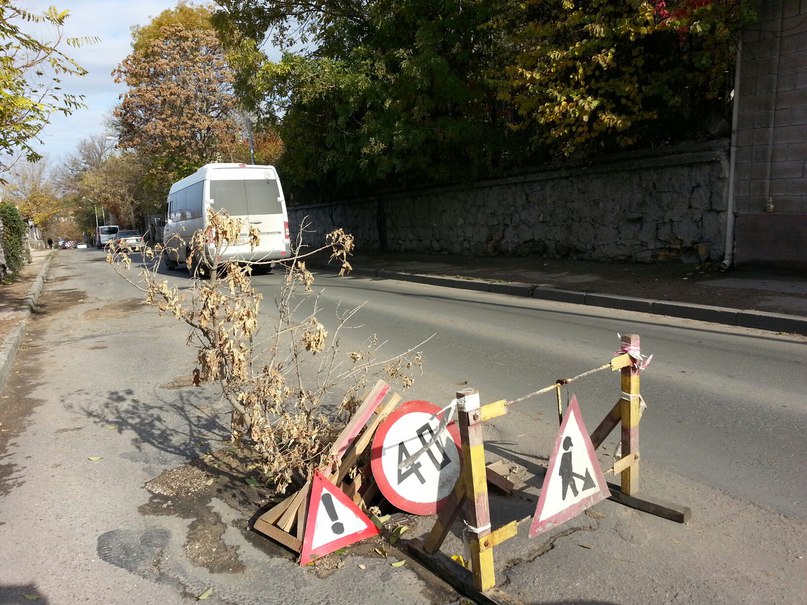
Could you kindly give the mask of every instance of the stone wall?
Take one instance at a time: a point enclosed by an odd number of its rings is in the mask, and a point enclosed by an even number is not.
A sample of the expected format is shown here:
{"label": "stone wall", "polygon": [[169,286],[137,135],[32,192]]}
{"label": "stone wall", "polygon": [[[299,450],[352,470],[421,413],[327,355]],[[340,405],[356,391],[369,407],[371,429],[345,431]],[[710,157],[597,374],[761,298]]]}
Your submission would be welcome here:
{"label": "stone wall", "polygon": [[659,154],[632,154],[594,164],[540,171],[522,176],[471,183],[467,185],[384,194],[368,199],[348,200],[288,209],[293,232],[305,216],[310,223],[311,239],[319,240],[329,231],[340,226],[355,236],[359,252],[386,250],[396,252],[479,255],[537,255],[554,258],[648,262],[679,260],[687,262],[720,261],[724,253],[728,157],[728,141],[680,149]]}
{"label": "stone wall", "polygon": [[760,2],[759,19],[744,32],[741,58],[736,153],[736,209],[741,213],[763,212],[770,198],[777,212],[807,213],[807,2],[800,0],[783,0],[779,2]]}
{"label": "stone wall", "polygon": [[734,241],[734,261],[739,264],[757,264],[807,270],[807,0],[783,0],[779,2],[758,2],[759,19],[744,32],[739,76],[736,148],[735,197],[736,231]]}

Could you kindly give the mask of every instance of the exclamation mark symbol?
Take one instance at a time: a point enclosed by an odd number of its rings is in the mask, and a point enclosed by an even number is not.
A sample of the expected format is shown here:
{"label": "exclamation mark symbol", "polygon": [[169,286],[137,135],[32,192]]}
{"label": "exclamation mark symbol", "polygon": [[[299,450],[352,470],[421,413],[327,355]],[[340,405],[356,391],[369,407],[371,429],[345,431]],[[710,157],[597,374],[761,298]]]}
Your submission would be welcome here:
{"label": "exclamation mark symbol", "polygon": [[331,494],[323,491],[321,498],[321,501],[329,517],[333,523],[331,528],[334,534],[338,535],[344,533],[344,525],[338,521],[338,518]]}

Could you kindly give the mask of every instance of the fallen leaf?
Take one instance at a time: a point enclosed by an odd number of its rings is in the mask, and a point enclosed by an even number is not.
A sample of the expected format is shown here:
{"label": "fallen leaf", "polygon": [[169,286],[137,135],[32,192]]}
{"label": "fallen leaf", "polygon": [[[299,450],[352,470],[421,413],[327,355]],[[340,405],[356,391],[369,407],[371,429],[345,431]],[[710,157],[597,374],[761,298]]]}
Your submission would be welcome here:
{"label": "fallen leaf", "polygon": [[390,539],[390,544],[394,544],[398,542],[403,534],[410,529],[406,526],[397,526],[391,534]]}
{"label": "fallen leaf", "polygon": [[199,601],[208,599],[213,594],[214,590],[212,587],[210,587],[202,593],[196,597],[196,600]]}
{"label": "fallen leaf", "polygon": [[384,548],[383,547],[379,547],[374,549],[375,552],[384,558],[388,557],[387,556],[387,554]]}
{"label": "fallen leaf", "polygon": [[400,567],[404,565],[405,565],[406,561],[405,560],[402,560],[391,563],[392,568],[393,567]]}
{"label": "fallen leaf", "polygon": [[254,477],[250,477],[246,479],[246,483],[249,485],[253,487],[257,487],[261,486],[261,482],[254,478]]}
{"label": "fallen leaf", "polygon": [[378,529],[383,529],[383,524],[387,522],[390,518],[390,515],[372,515],[371,520]]}
{"label": "fallen leaf", "polygon": [[93,461],[98,461],[103,459],[103,457],[101,456],[92,456],[88,457],[88,460]]}
{"label": "fallen leaf", "polygon": [[40,599],[40,596],[35,594],[24,594],[23,596],[25,600],[32,601],[36,601]]}
{"label": "fallen leaf", "polygon": [[214,483],[214,479],[212,478],[211,478],[207,480],[205,484],[208,486],[212,485]]}
{"label": "fallen leaf", "polygon": [[362,564],[360,564],[359,563],[358,568],[362,570],[366,570],[366,565]]}

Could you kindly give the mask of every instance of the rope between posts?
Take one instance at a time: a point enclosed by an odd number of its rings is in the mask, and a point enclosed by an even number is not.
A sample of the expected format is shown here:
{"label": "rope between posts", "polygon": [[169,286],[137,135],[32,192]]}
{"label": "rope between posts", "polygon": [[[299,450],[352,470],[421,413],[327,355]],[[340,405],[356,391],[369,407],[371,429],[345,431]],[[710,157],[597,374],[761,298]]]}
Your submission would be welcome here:
{"label": "rope between posts", "polygon": [[512,405],[533,397],[550,392],[559,388],[559,387],[570,383],[598,372],[611,368],[611,363],[609,362],[597,368],[592,369],[570,378],[560,379],[550,386],[538,390],[513,400],[507,400],[505,403],[506,407]]}
{"label": "rope between posts", "polygon": [[[397,469],[402,470],[413,464],[419,457],[425,453],[436,443],[452,420],[458,404],[458,400],[454,399],[445,407],[433,415],[430,421],[443,415],[436,429],[429,440],[416,452],[399,463]],[[559,415],[563,415],[560,409],[560,388],[577,380],[607,369],[611,369],[612,365],[610,361],[609,362],[570,378],[557,379],[553,384],[518,398],[505,401],[505,406],[515,405],[528,399],[556,390],[559,401]],[[646,368],[653,356],[645,358],[634,348],[622,348],[617,354],[626,352],[630,354],[635,364],[640,371]],[[640,412],[647,407],[641,395],[634,395],[622,393],[623,397],[629,400],[635,397],[639,398],[642,406]]]}

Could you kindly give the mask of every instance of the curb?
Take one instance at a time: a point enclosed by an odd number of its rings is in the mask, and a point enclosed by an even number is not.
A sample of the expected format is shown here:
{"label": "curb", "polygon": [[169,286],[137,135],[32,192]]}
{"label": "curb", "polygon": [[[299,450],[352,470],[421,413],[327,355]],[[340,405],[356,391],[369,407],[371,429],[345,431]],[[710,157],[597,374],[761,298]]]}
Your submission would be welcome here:
{"label": "curb", "polygon": [[[551,288],[516,282],[500,282],[404,272],[381,269],[355,269],[350,272],[351,276],[398,280],[454,288],[526,297],[555,302],[569,303],[595,307],[640,312],[683,319],[689,319],[739,327],[758,329],[768,331],[807,335],[807,318],[803,317],[752,310],[744,310],[695,304],[582,292]],[[328,270],[325,263],[310,263],[320,270]]]}
{"label": "curb", "polygon": [[31,288],[26,296],[23,308],[17,312],[19,319],[16,325],[0,345],[0,391],[4,389],[9,375],[13,366],[26,329],[28,319],[36,309],[36,303],[44,287],[52,260],[56,252],[54,250],[45,260]]}

